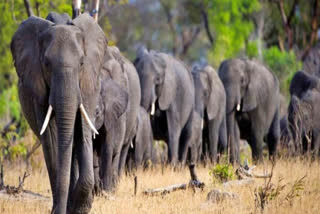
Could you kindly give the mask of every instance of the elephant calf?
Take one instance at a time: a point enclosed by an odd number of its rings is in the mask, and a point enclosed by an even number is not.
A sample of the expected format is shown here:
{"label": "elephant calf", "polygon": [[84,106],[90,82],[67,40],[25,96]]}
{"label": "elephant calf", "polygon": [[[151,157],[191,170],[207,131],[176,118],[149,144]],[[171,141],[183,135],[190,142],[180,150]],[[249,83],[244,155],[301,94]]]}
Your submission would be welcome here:
{"label": "elephant calf", "polygon": [[[216,71],[210,66],[208,65],[203,67],[195,66],[192,72],[195,88],[195,110],[193,122],[195,124],[200,123],[200,125],[195,125],[193,129],[193,134],[195,138],[192,141],[200,151],[202,151],[205,158],[209,157],[212,162],[217,160],[218,152],[218,141],[221,153],[227,145],[227,135],[225,115],[226,99],[226,95],[224,87]],[[203,138],[205,140],[201,143]],[[201,152],[199,152],[201,156]]]}
{"label": "elephant calf", "polygon": [[132,148],[129,149],[127,160],[127,166],[129,170],[130,171],[134,166],[134,168],[138,168],[139,166],[143,166],[144,168],[148,167],[149,162],[151,161],[153,148],[153,136],[151,124],[150,120],[149,115],[143,107],[139,107],[139,113],[137,123],[137,129],[135,137],[132,144]]}

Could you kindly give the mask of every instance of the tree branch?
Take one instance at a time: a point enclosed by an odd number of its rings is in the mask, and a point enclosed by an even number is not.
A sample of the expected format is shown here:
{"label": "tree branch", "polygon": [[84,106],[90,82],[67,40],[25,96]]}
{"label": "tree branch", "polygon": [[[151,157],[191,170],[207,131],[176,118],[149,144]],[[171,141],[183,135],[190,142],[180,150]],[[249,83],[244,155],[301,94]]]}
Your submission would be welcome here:
{"label": "tree branch", "polygon": [[[200,27],[196,27],[191,30],[192,32],[187,33],[183,33],[182,36],[182,42],[183,46],[181,54],[180,53],[181,58],[186,55],[190,47],[196,40],[196,39],[198,36],[201,30],[201,28]],[[186,34],[190,35],[191,33],[191,36],[187,36]]]}
{"label": "tree branch", "polygon": [[204,27],[206,31],[207,36],[211,45],[213,45],[214,40],[212,34],[210,30],[208,16],[207,12],[204,9],[202,4],[201,9],[201,13],[204,25]]}
{"label": "tree branch", "polygon": [[314,0],[313,5],[313,10],[311,24],[312,33],[311,31],[310,41],[308,45],[303,52],[302,56],[302,60],[304,60],[308,54],[311,49],[313,45],[317,40],[318,32],[318,27],[319,23],[318,22],[319,12],[320,1],[318,0]]}
{"label": "tree branch", "polygon": [[25,9],[26,9],[28,16],[29,17],[33,15],[34,15],[33,11],[30,5],[30,1],[28,0],[24,0]]}

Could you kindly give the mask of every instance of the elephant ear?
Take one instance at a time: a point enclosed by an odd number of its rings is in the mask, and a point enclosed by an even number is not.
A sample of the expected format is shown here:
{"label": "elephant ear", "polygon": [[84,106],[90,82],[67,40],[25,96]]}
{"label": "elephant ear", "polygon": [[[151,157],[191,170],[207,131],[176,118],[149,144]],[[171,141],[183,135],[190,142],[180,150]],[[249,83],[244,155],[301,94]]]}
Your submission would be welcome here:
{"label": "elephant ear", "polygon": [[204,69],[204,74],[207,74],[201,76],[206,76],[208,84],[209,91],[209,95],[207,103],[207,111],[208,119],[210,120],[214,119],[217,115],[219,107],[218,100],[217,101],[219,90],[219,88],[217,88],[216,78],[218,78],[218,75],[217,75],[215,70],[210,66],[206,66]]}
{"label": "elephant ear", "polygon": [[40,57],[39,35],[43,32],[47,30],[54,23],[37,17],[31,16],[26,20],[21,23],[18,29],[14,35],[11,42],[11,50],[14,62],[19,79],[19,88],[31,96],[36,99],[37,102],[45,105],[47,103],[48,93],[46,89],[47,88],[41,68]]}
{"label": "elephant ear", "polygon": [[243,112],[247,112],[252,110],[256,108],[259,104],[263,102],[264,96],[266,96],[266,92],[265,91],[268,86],[266,77],[265,79],[265,74],[269,72],[264,66],[248,60],[245,60],[246,65],[245,72],[248,76],[248,83],[246,92],[243,98],[242,109]]}
{"label": "elephant ear", "polygon": [[85,56],[83,70],[80,81],[80,87],[83,93],[91,93],[96,92],[95,87],[97,87],[95,83],[99,77],[103,62],[107,43],[107,41],[103,31],[100,27],[94,20],[93,18],[86,13],[79,16],[71,22],[76,26],[82,31],[83,39],[84,52]]}
{"label": "elephant ear", "polygon": [[107,130],[109,130],[113,127],[116,122],[125,112],[127,108],[128,104],[128,93],[124,90],[116,83],[112,80],[110,79],[105,81],[104,82],[102,88],[102,97],[104,104],[104,109],[106,117],[105,118],[106,123],[105,124]]}
{"label": "elephant ear", "polygon": [[[158,59],[156,60],[158,65],[163,72],[164,70],[164,75],[162,86],[161,93],[159,97],[159,107],[161,110],[165,110],[169,108],[170,105],[173,101],[175,97],[176,93],[176,82],[174,72],[173,70],[175,69],[172,60],[167,56],[163,54],[159,55],[159,57],[157,56]],[[160,76],[162,76],[161,73]]]}

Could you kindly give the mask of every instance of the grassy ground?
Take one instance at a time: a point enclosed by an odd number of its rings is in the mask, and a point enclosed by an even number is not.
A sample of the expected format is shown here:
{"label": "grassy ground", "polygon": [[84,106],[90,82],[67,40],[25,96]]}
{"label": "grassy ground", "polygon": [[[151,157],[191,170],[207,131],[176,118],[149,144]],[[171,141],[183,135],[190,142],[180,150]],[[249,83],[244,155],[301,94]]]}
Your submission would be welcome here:
{"label": "grassy ground", "polygon": [[[169,185],[188,182],[189,178],[189,173],[187,169],[182,170],[178,172],[174,172],[168,168],[163,169],[155,169],[144,172],[140,171],[135,174],[138,176],[138,192],[137,196],[133,196],[134,188],[134,180],[133,176],[123,176],[120,182],[119,187],[112,200],[100,197],[95,198],[91,213],[225,213],[260,213],[260,207],[255,205],[255,196],[254,192],[261,187],[265,186],[265,179],[256,179],[255,183],[248,186],[238,186],[225,188],[219,183],[214,184],[209,174],[210,166],[205,167],[199,166],[197,170],[199,177],[206,185],[203,191],[182,190],[163,196],[143,196],[142,191],[149,188],[163,187]],[[280,185],[286,185],[277,196],[273,196],[273,200],[265,206],[265,213],[320,213],[320,169],[319,162],[313,162],[302,160],[279,160],[275,166],[272,181],[274,189],[278,186],[280,178]],[[23,198],[12,200],[0,198],[0,213],[49,213],[51,206],[51,200],[38,201]],[[50,188],[47,173],[45,169],[31,171],[31,176],[26,179],[24,189],[30,190],[50,197]],[[206,202],[206,197],[209,191],[214,188],[235,193],[239,195],[239,200],[228,200],[218,203],[212,203]],[[24,167],[6,167],[4,180],[6,184],[17,185],[19,176],[23,175]],[[295,191],[300,196],[295,196],[291,199],[286,199],[295,181],[299,179],[306,175],[302,183],[303,190]],[[271,168],[271,164],[269,163],[263,165],[259,165],[254,171],[258,173]]]}

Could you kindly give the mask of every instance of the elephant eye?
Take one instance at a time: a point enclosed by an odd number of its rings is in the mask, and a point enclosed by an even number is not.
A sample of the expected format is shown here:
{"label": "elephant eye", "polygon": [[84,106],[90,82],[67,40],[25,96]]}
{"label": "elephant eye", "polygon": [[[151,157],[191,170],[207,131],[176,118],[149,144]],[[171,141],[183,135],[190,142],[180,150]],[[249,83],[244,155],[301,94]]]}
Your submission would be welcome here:
{"label": "elephant eye", "polygon": [[44,63],[45,67],[48,67],[46,68],[50,67],[50,60],[46,57],[44,57]]}
{"label": "elephant eye", "polygon": [[80,59],[80,66],[82,67],[84,63],[84,59],[83,55]]}

